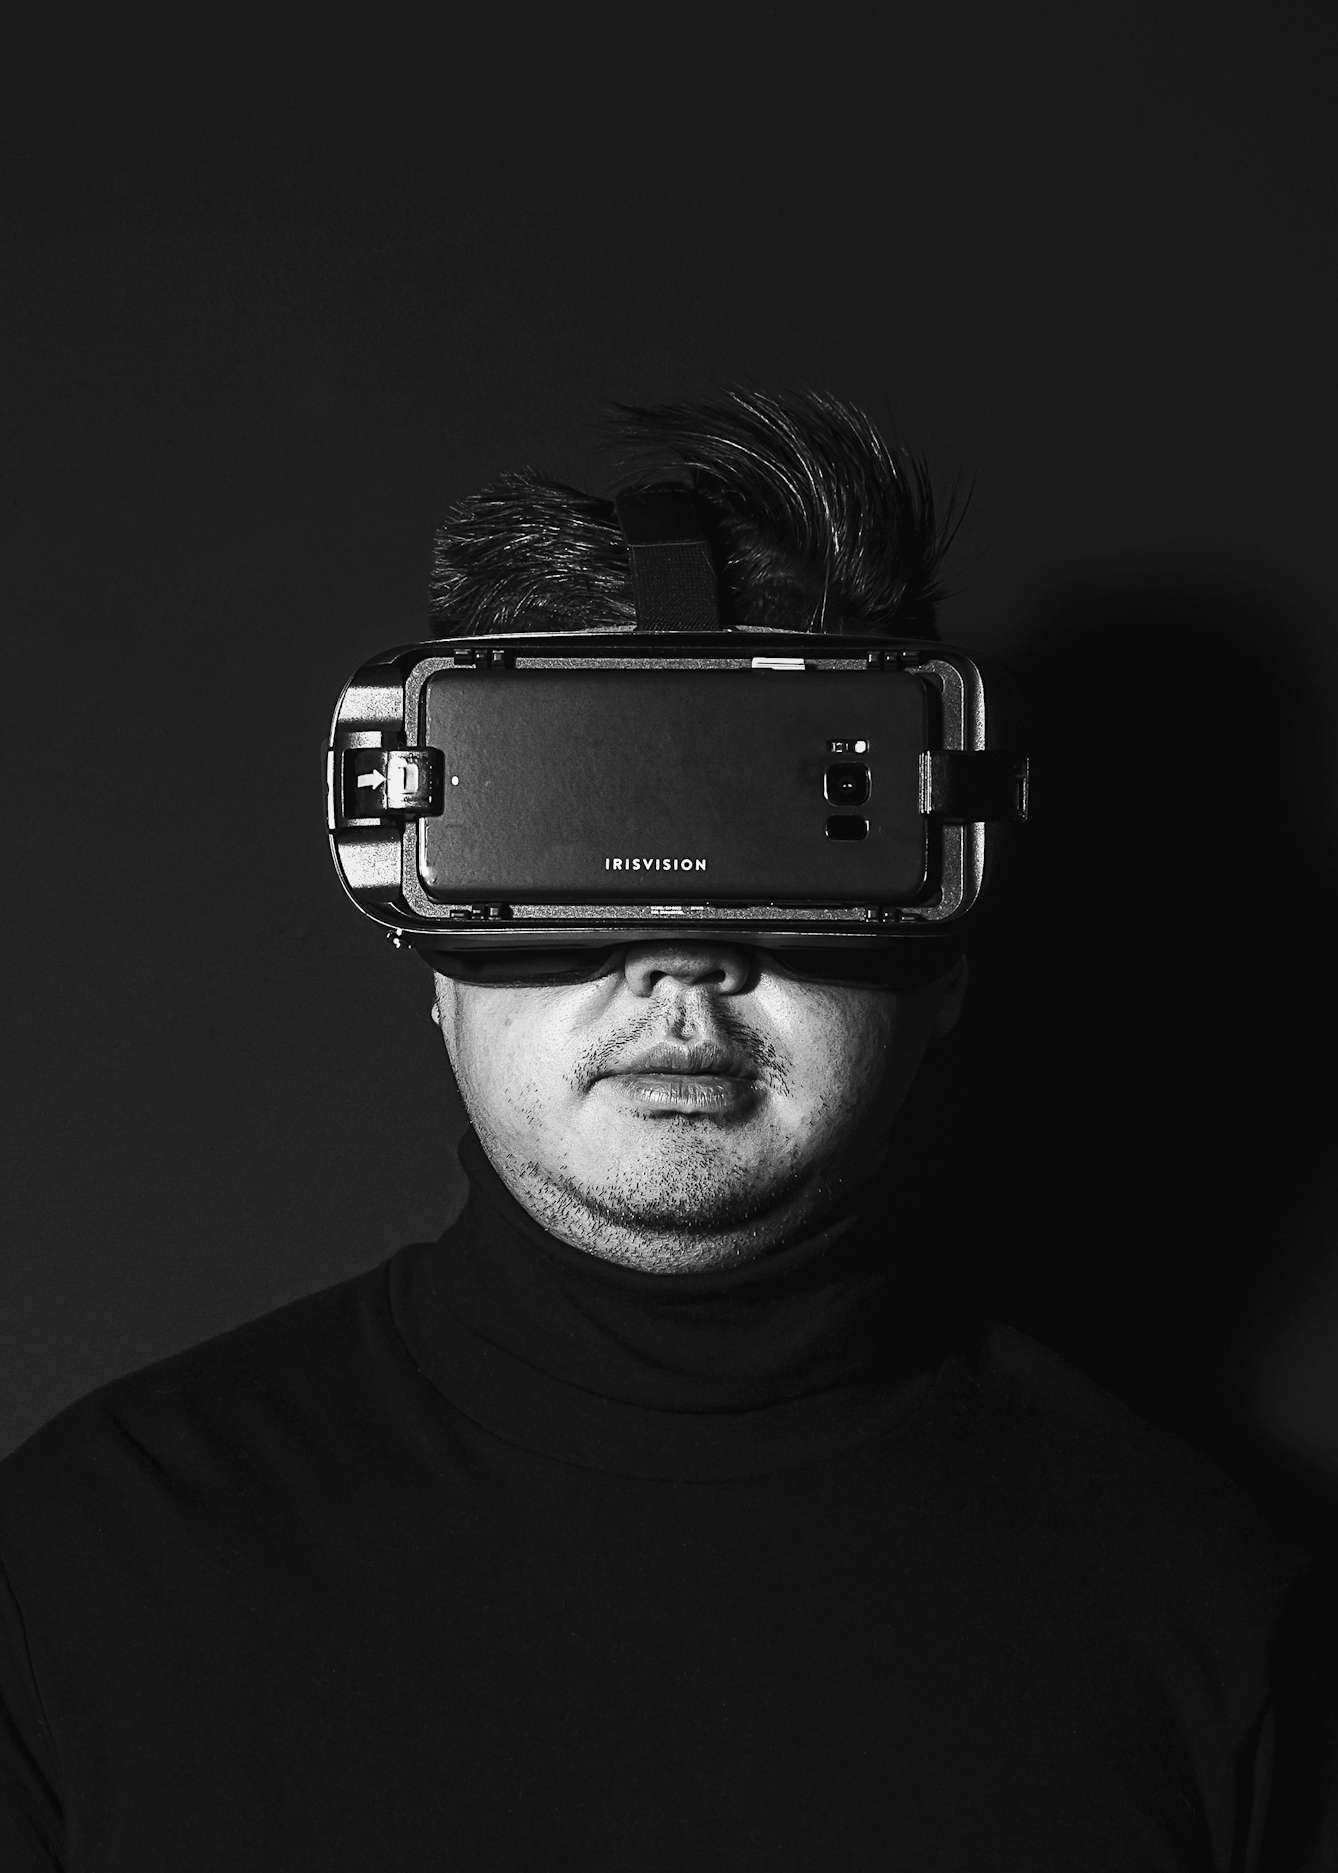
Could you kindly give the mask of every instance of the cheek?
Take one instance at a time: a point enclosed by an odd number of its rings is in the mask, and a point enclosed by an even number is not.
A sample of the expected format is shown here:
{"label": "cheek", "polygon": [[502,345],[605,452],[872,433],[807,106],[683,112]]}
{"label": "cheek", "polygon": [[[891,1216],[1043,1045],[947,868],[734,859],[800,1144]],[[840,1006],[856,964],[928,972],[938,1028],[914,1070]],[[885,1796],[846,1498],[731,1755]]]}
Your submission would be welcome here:
{"label": "cheek", "polygon": [[888,1076],[893,1054],[893,1023],[886,1010],[876,1003],[872,1006],[845,1007],[827,1030],[827,1042],[821,1062],[827,1096],[833,1106],[839,1107],[843,1116],[860,1115],[875,1104]]}
{"label": "cheek", "polygon": [[470,985],[457,985],[450,1035],[450,1053],[460,1087],[472,1113],[491,1112],[500,1105],[497,1096],[498,1088],[514,1084],[516,1057],[524,1052],[513,1013],[502,1003],[503,990],[480,991]]}
{"label": "cheek", "polygon": [[888,1074],[897,1026],[897,1011],[892,998],[841,991],[810,989],[774,1010],[774,1025],[792,1064],[791,1099],[795,1108],[812,1122],[832,1123],[858,1114],[875,1102]]}
{"label": "cheek", "polygon": [[565,1052],[561,1037],[550,1030],[562,1023],[534,990],[483,989],[466,984],[455,986],[455,1004],[450,1029],[450,1052],[462,1094],[473,1116],[488,1120],[491,1131],[530,1133],[561,1105],[566,1088],[559,1068]]}

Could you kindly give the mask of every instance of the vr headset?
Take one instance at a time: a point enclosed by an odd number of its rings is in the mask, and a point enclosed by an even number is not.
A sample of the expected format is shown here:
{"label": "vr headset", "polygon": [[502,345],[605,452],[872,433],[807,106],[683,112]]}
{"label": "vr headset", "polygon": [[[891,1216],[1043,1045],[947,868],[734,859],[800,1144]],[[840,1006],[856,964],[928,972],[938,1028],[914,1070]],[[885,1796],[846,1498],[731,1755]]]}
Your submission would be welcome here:
{"label": "vr headset", "polygon": [[962,649],[926,640],[722,626],[711,554],[691,494],[676,485],[621,495],[616,504],[631,560],[636,623],[620,628],[438,638],[387,652],[356,671],[336,706],[327,756],[327,817],[336,871],[353,904],[443,974],[485,983],[587,980],[617,966],[627,944],[664,938],[724,940],[763,951],[776,967],[814,981],[897,984],[931,980],[951,967],[1012,833],[1028,816],[1028,759],[1013,750],[1007,691]]}

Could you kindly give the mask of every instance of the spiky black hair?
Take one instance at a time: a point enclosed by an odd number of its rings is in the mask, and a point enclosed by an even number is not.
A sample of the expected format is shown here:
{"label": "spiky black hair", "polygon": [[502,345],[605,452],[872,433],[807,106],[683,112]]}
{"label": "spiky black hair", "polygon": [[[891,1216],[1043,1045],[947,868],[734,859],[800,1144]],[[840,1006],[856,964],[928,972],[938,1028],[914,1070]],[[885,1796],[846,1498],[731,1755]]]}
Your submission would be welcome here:
{"label": "spiky black hair", "polygon": [[[953,508],[939,521],[927,469],[920,459],[887,444],[865,413],[828,395],[732,391],[721,401],[614,407],[614,437],[641,467],[632,486],[663,479],[665,460],[677,464],[696,494],[717,564],[725,616],[747,629],[884,632],[898,636],[933,636],[940,567],[955,528]],[[455,506],[436,535],[431,612],[440,636],[530,629],[626,628],[635,622],[630,560],[611,502],[530,471],[509,475]]]}

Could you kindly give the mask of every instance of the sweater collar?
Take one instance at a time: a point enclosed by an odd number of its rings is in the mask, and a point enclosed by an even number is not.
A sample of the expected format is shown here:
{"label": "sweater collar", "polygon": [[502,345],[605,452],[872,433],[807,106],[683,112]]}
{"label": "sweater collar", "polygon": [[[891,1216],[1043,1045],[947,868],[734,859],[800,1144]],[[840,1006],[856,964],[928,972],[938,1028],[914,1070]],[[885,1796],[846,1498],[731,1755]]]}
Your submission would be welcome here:
{"label": "sweater collar", "polygon": [[630,1474],[693,1477],[756,1474],[812,1462],[894,1427],[927,1398],[961,1336],[962,1323],[936,1279],[908,1203],[894,1201],[895,1172],[825,1217],[820,1228],[746,1263],[706,1273],[650,1274],[597,1258],[555,1239],[512,1197],[471,1131],[460,1148],[470,1192],[459,1219],[434,1246],[406,1252],[392,1268],[392,1297],[399,1329],[432,1384],[485,1429],[543,1454]]}

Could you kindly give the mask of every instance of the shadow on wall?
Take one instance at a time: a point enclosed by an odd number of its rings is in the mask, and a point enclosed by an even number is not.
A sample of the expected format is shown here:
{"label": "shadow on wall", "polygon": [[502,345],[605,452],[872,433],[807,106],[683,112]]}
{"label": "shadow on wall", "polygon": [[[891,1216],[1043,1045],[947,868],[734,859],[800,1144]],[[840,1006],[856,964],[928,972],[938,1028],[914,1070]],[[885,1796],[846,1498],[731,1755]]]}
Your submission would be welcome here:
{"label": "shadow on wall", "polygon": [[1338,1542],[1338,1189],[1332,1089],[1338,1034],[1334,957],[1338,829],[1332,624],[1273,594],[1166,575],[1079,578],[1049,592],[994,651],[1020,681],[1032,720],[1033,811],[1024,854],[973,957],[972,993],[960,1036],[938,1052],[908,1120],[907,1144],[928,1157],[976,1243],[996,1306],[1160,1423],[1207,1448],[1318,1539]]}

